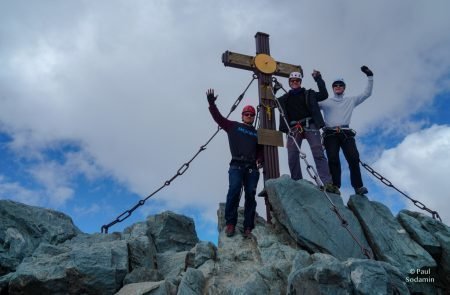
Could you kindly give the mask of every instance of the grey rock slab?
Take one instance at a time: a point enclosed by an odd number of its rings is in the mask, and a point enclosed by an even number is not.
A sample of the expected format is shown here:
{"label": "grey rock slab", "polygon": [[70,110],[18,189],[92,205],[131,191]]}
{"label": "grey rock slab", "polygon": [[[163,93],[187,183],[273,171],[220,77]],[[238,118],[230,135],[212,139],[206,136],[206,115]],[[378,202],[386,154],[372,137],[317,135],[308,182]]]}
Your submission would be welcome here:
{"label": "grey rock slab", "polygon": [[144,267],[139,267],[134,269],[129,273],[125,276],[123,283],[124,285],[128,284],[144,282],[155,282],[164,280],[164,276],[158,271],[154,269],[148,269]]}
{"label": "grey rock slab", "polygon": [[167,252],[157,254],[157,261],[158,271],[163,275],[165,279],[174,278],[178,277],[181,273],[185,271],[187,267],[186,264],[186,259],[190,251],[177,252],[169,251],[165,251]]}
{"label": "grey rock slab", "polygon": [[288,294],[294,294],[298,295],[305,294],[352,294],[351,283],[349,277],[350,272],[339,260],[327,254],[317,253],[310,256],[311,264],[305,267],[293,269],[288,278]]}
{"label": "grey rock slab", "polygon": [[194,257],[193,266],[194,268],[198,268],[207,261],[209,260],[213,260],[213,261],[217,260],[217,248],[213,243],[204,241],[200,241],[191,251],[193,253]]}
{"label": "grey rock slab", "polygon": [[133,269],[141,267],[144,267],[148,269],[155,269],[157,264],[156,259],[157,251],[152,239],[147,236],[139,236],[141,237],[136,237],[128,239],[126,241],[128,245],[129,254],[129,258],[130,268]]}
{"label": "grey rock slab", "polygon": [[[420,222],[421,226],[437,240],[440,246],[439,249],[439,255],[435,255],[437,261],[439,265],[438,270],[439,281],[438,283],[445,292],[450,293],[450,227],[439,221],[434,219],[429,216],[419,212],[415,212],[407,210],[403,210],[400,212],[414,218]],[[434,250],[433,253],[429,253],[434,255]]]}
{"label": "grey rock slab", "polygon": [[71,240],[59,245],[41,244],[32,256],[25,258],[11,278],[9,284],[10,294],[40,294],[80,294],[84,293],[111,294],[117,291],[120,287],[124,278],[128,271],[128,253],[126,241],[120,239],[120,235],[92,235],[80,234]]}
{"label": "grey rock slab", "polygon": [[349,269],[350,273],[350,280],[355,294],[409,294],[409,291],[406,285],[404,275],[396,268],[385,262],[371,260],[349,259],[343,263],[345,267]]}
{"label": "grey rock slab", "polygon": [[360,221],[365,231],[367,237],[378,260],[387,262],[395,266],[401,270],[403,274],[408,275],[412,269],[435,269],[437,265],[431,255],[427,252],[409,236],[407,232],[395,218],[386,206],[378,202],[370,201],[364,196],[354,195],[350,197],[348,204]]}
{"label": "grey rock slab", "polygon": [[440,232],[439,232],[435,234],[435,235],[442,246],[442,250],[441,257],[439,262],[439,266],[438,271],[440,279],[441,284],[441,288],[445,290],[446,292],[450,293],[450,236],[444,234]]}
{"label": "grey rock slab", "polygon": [[[281,178],[266,180],[266,189],[272,208],[273,215],[279,223],[286,228],[292,238],[303,248],[313,253],[317,252],[330,254],[342,260],[350,257],[361,258],[366,258],[361,249],[344,227],[342,227],[341,222],[335,213],[331,210],[332,206],[325,194],[312,184],[304,180],[294,181],[288,175],[283,175]],[[365,248],[370,250],[362,229],[358,221],[351,211],[344,205],[340,196],[328,193],[328,195],[338,210],[340,214],[348,223],[348,227],[353,233],[358,240]]]}
{"label": "grey rock slab", "polygon": [[199,295],[203,294],[203,290],[205,286],[205,279],[203,275],[202,271],[196,269],[190,268],[188,268],[186,272],[185,272],[179,285],[177,295]]}
{"label": "grey rock slab", "polygon": [[440,244],[436,237],[425,229],[422,225],[420,221],[404,212],[400,211],[397,218],[400,223],[405,229],[413,240],[417,242],[420,245],[429,253],[434,257],[440,257],[442,249]]}
{"label": "grey rock slab", "polygon": [[126,285],[118,291],[115,295],[172,295],[176,295],[176,287],[171,283],[167,281],[161,281],[159,282],[149,282],[135,283]]}
{"label": "grey rock slab", "polygon": [[294,261],[291,274],[288,279],[288,294],[362,294],[409,294],[404,275],[396,268],[387,263],[383,262],[366,259],[359,259],[351,258],[345,261],[341,261],[327,254],[316,253],[309,256],[304,252],[299,252]]}
{"label": "grey rock slab", "polygon": [[157,251],[160,253],[170,250],[171,251],[187,251],[196,245],[199,241],[195,228],[194,222],[192,218],[177,214],[171,211],[167,211],[160,214],[148,217],[147,221],[148,229],[154,239]]}
{"label": "grey rock slab", "polygon": [[53,244],[59,244],[81,233],[81,232],[73,223],[72,219],[63,213],[48,209],[23,204],[8,200],[0,200],[0,276],[15,270],[24,257],[30,256],[37,247],[42,242]]}
{"label": "grey rock slab", "polygon": [[[290,271],[293,259],[297,250],[288,245],[282,243],[277,239],[275,230],[263,222],[257,222],[250,239],[244,238],[238,228],[237,233],[232,237],[227,237],[223,228],[219,234],[219,245],[217,253],[217,261],[214,270],[214,276],[210,277],[206,288],[209,294],[280,294],[285,293],[286,287],[287,277]],[[219,216],[221,216],[219,208]]]}
{"label": "grey rock slab", "polygon": [[157,252],[155,244],[149,227],[147,222],[138,222],[128,227],[124,230],[122,234],[122,238],[126,240],[128,244],[129,249],[129,253],[130,265],[131,269],[143,267],[150,269],[156,269],[156,256]]}

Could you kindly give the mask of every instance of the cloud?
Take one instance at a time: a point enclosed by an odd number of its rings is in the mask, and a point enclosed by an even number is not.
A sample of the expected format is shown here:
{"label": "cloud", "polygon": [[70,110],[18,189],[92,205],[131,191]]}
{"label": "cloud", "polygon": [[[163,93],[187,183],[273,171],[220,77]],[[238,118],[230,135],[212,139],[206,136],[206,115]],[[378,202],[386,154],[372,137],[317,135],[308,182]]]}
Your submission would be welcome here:
{"label": "cloud", "polygon": [[37,191],[28,189],[19,184],[21,183],[8,181],[7,177],[0,175],[0,199],[8,199],[32,205],[37,205],[42,203],[41,196]]}
{"label": "cloud", "polygon": [[[309,75],[313,69],[320,69],[327,83],[336,76],[346,77],[348,94],[356,94],[364,89],[366,79],[359,69],[362,64],[368,64],[376,73],[373,96],[355,110],[351,125],[363,136],[378,127],[403,126],[392,130],[402,137],[426,125],[410,118],[421,109],[430,105],[436,95],[449,90],[450,49],[450,22],[446,12],[450,7],[449,1],[438,1],[431,5],[422,1],[341,2],[337,3],[286,1],[281,4],[266,0],[261,2],[249,1],[208,2],[193,0],[180,4],[175,1],[139,1],[135,2],[103,1],[77,3],[45,1],[33,4],[18,1],[0,4],[0,37],[2,44],[0,51],[0,129],[14,138],[9,147],[21,157],[30,157],[37,163],[28,170],[47,192],[55,195],[51,202],[60,206],[72,199],[77,188],[75,181],[81,175],[93,181],[107,175],[143,198],[164,184],[206,141],[216,128],[208,112],[205,94],[206,88],[214,88],[219,95],[218,106],[225,114],[251,79],[252,72],[223,67],[220,55],[227,50],[253,55],[255,51],[254,36],[258,30],[270,34],[271,54],[276,60],[301,65],[305,72],[304,87],[315,88],[315,83]],[[199,208],[211,219],[220,201],[224,201],[227,188],[227,167],[230,157],[225,133],[221,132],[183,175],[151,200],[162,209],[181,209],[191,205]],[[257,104],[258,89],[252,84],[241,104]],[[55,162],[45,154],[60,147],[65,162]],[[281,172],[288,173],[285,149],[279,149]],[[63,149],[68,141],[80,149],[79,155]],[[230,119],[240,120],[237,110]]]}
{"label": "cloud", "polygon": [[[446,172],[450,166],[450,126],[446,125],[434,125],[431,127],[409,135],[399,144],[393,148],[384,151],[374,165],[375,170],[382,171],[383,175],[401,190],[414,199],[420,201],[429,208],[437,211],[446,224],[450,224],[450,205],[448,201],[450,186]],[[421,211],[406,199],[405,200],[407,207],[412,210]]]}

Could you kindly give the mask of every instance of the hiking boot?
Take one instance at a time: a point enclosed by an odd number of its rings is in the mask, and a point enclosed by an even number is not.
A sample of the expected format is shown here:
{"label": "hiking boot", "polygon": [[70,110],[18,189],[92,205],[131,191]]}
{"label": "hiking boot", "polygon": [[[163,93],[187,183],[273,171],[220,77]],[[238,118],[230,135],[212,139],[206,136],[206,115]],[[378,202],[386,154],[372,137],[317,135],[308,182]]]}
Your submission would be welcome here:
{"label": "hiking boot", "polygon": [[231,224],[227,224],[229,225],[226,225],[225,234],[226,232],[227,237],[232,237],[235,233],[235,226]]}
{"label": "hiking boot", "polygon": [[243,237],[246,238],[251,238],[252,234],[252,229],[250,228],[246,228],[243,233]]}
{"label": "hiking boot", "polygon": [[357,189],[355,189],[355,193],[358,195],[364,195],[368,193],[368,192],[367,188],[363,186],[364,187],[361,187]]}
{"label": "hiking boot", "polygon": [[328,192],[333,193],[339,195],[341,194],[339,188],[333,184],[331,183],[327,183],[325,186],[325,191]]}

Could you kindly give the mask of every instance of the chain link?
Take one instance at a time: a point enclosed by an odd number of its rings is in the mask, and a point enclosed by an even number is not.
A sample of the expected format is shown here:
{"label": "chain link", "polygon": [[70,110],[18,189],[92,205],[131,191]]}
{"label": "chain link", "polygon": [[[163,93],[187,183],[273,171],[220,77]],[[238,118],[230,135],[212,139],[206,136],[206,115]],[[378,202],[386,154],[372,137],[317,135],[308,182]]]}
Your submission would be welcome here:
{"label": "chain link", "polygon": [[[311,176],[319,187],[323,187],[323,193],[326,197],[330,203],[332,207],[330,209],[335,213],[341,224],[343,226],[360,248],[363,255],[369,259],[373,259],[372,252],[363,245],[350,229],[348,226],[349,225],[346,219],[342,216],[340,212],[325,190],[324,185],[317,172],[308,162],[306,158],[306,154],[302,152],[295,138],[294,133],[288,132],[287,136],[291,138],[300,154],[300,158],[305,162],[307,169],[308,174]],[[287,126],[289,126],[285,115],[280,103],[273,90],[273,88],[271,88],[277,106],[281,116]],[[276,83],[279,83],[275,77],[271,80]],[[280,83],[282,89],[287,93],[287,92]]]}
{"label": "chain link", "polygon": [[[139,207],[145,204],[146,201],[165,187],[170,185],[176,178],[184,174],[188,169],[190,165],[199,154],[206,149],[207,144],[208,145],[221,129],[218,125],[217,129],[212,136],[208,139],[206,143],[199,148],[199,149],[189,161],[181,165],[181,167],[177,170],[176,174],[169,179],[165,181],[163,185],[149,195],[145,198],[139,201],[135,206],[130,209],[125,211],[121,214],[113,221],[108,224],[101,226],[101,233],[108,233],[109,228],[114,225],[123,221],[132,215],[133,212]],[[234,111],[241,101],[254,80],[259,77],[254,73],[251,80],[243,92],[241,93],[232,106],[226,118],[228,118],[231,114]]]}
{"label": "chain link", "polygon": [[417,207],[422,210],[429,212],[432,216],[433,219],[437,219],[442,222],[441,218],[438,213],[437,211],[432,210],[428,208],[421,202],[412,198],[392,184],[392,182],[387,179],[377,172],[371,167],[367,164],[361,161],[360,160],[361,165],[370,173],[384,184],[389,187],[393,188],[398,192],[407,198]]}

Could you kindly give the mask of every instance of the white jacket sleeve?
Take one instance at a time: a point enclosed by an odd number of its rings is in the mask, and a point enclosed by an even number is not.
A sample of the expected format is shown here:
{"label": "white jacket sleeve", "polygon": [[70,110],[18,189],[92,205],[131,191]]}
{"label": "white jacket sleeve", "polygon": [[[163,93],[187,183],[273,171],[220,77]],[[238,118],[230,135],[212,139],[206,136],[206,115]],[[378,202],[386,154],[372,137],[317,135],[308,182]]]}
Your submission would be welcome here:
{"label": "white jacket sleeve", "polygon": [[354,105],[355,107],[362,103],[364,101],[369,97],[371,96],[373,87],[373,76],[370,76],[369,78],[368,76],[368,80],[366,88],[363,93],[354,97],[353,99],[354,101]]}

